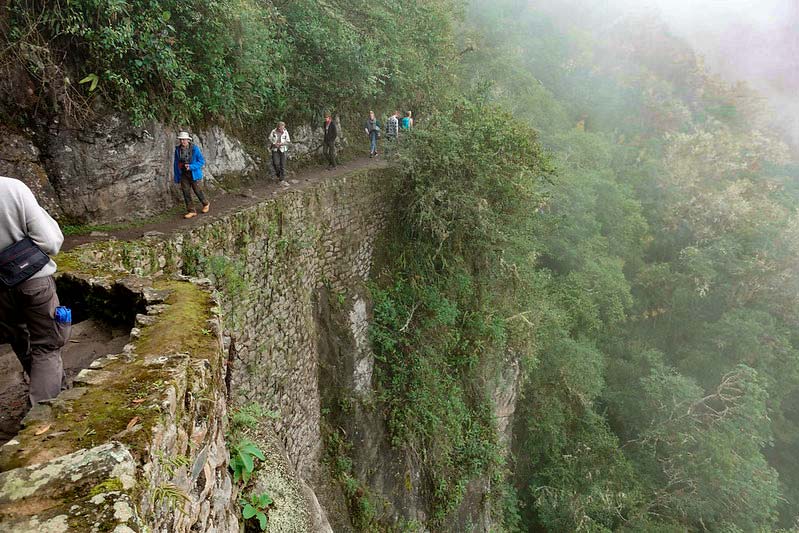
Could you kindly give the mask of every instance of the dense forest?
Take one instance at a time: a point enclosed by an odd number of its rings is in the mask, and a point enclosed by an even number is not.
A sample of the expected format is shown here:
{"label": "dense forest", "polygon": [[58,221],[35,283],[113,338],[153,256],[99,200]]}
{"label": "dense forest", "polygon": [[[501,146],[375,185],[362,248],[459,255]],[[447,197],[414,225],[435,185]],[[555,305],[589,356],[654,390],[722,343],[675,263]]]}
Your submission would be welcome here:
{"label": "dense forest", "polygon": [[[759,96],[742,84],[729,84],[711,75],[694,52],[654,17],[625,18],[592,11],[579,2],[416,0],[405,2],[347,0],[61,1],[10,0],[0,28],[11,44],[0,57],[4,99],[20,91],[15,70],[22,66],[39,85],[1,111],[7,123],[60,113],[77,122],[100,110],[122,110],[139,123],[157,117],[180,123],[220,122],[247,131],[279,117],[310,121],[328,109],[349,117],[367,110],[413,109],[419,123],[393,156],[388,190],[395,200],[389,249],[373,281],[376,386],[394,447],[414,449],[423,465],[431,506],[429,530],[442,529],[460,504],[470,479],[490,479],[492,504],[507,531],[770,531],[794,526],[799,510],[799,243],[797,156],[781,141]],[[518,365],[523,384],[514,422],[510,455],[504,454],[485,387],[506,365]],[[363,508],[359,524],[363,530],[384,530]],[[55,57],[57,48],[75,51],[68,57]]]}
{"label": "dense forest", "polygon": [[[654,17],[628,18],[594,14],[579,2],[551,7],[516,1],[474,3],[466,13],[466,30],[460,34],[460,87],[470,103],[449,102],[402,156],[398,186],[410,253],[403,253],[388,290],[379,293],[377,349],[392,365],[383,380],[397,417],[397,430],[441,451],[440,426],[448,428],[450,455],[430,458],[442,495],[477,471],[510,472],[511,483],[496,490],[510,531],[757,531],[792,526],[797,512],[799,479],[793,458],[797,445],[797,261],[796,166],[757,95],[742,84],[728,84],[710,75],[694,52]],[[526,379],[514,430],[513,454],[506,462],[492,455],[485,402],[469,385],[481,379],[489,357],[501,361],[510,353],[518,355]],[[398,335],[407,318],[416,327]]]}

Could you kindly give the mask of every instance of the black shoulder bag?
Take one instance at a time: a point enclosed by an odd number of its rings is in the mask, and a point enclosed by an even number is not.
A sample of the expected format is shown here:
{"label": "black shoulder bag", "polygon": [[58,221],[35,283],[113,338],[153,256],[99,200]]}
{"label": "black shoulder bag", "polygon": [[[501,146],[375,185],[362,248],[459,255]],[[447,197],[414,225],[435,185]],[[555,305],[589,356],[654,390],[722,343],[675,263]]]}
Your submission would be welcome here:
{"label": "black shoulder bag", "polygon": [[44,267],[50,260],[49,256],[42,251],[28,236],[0,251],[0,287],[11,288],[28,279]]}

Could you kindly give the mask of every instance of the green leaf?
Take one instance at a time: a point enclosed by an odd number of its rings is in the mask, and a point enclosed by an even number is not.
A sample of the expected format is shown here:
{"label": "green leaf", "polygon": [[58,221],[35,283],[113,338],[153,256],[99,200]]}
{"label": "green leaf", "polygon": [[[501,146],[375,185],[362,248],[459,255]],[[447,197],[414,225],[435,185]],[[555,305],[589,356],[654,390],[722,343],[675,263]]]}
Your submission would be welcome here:
{"label": "green leaf", "polygon": [[260,450],[260,449],[253,444],[249,443],[242,447],[241,451],[256,457],[261,460],[264,460],[265,458],[264,454]]}
{"label": "green leaf", "polygon": [[162,21],[167,22],[169,21],[171,17],[171,13],[168,11],[164,11],[163,13],[162,11],[161,17]]}
{"label": "green leaf", "polygon": [[257,509],[250,504],[248,502],[244,507],[242,513],[243,518],[248,519],[254,517],[257,513]]}
{"label": "green leaf", "polygon": [[99,82],[99,78],[97,74],[91,73],[81,80],[80,79],[79,84],[90,83],[89,91],[91,92],[95,90]]}
{"label": "green leaf", "polygon": [[270,505],[273,501],[271,497],[266,493],[263,493],[258,496],[257,497],[257,501],[260,508],[265,508]]}
{"label": "green leaf", "polygon": [[245,450],[239,450],[239,457],[243,465],[246,472],[252,472],[254,469],[254,463],[251,455],[245,452]]}
{"label": "green leaf", "polygon": [[259,522],[260,527],[262,531],[266,530],[267,525],[268,521],[266,514],[262,513],[258,513],[257,517]]}

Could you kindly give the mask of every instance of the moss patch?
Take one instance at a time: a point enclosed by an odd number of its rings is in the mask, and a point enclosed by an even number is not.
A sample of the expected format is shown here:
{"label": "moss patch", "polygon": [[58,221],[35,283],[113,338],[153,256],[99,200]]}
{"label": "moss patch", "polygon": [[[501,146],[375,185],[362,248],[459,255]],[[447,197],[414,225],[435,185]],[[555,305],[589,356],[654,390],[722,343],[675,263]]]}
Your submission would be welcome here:
{"label": "moss patch", "polygon": [[157,281],[153,287],[160,290],[169,290],[171,294],[165,303],[170,305],[155,324],[142,330],[141,336],[137,344],[136,352],[145,355],[184,353],[188,352],[194,358],[204,358],[212,361],[219,348],[215,336],[208,331],[207,321],[211,316],[211,296],[190,283],[177,281]]}
{"label": "moss patch", "polygon": [[124,488],[122,482],[119,478],[110,478],[105,481],[96,485],[90,490],[89,494],[90,498],[96,495],[114,491],[122,491]]}
{"label": "moss patch", "polygon": [[119,223],[93,225],[91,224],[66,224],[62,226],[62,231],[64,235],[85,235],[94,231],[107,232],[112,232],[130,229],[158,223],[173,219],[184,211],[181,206],[175,206],[150,217]]}

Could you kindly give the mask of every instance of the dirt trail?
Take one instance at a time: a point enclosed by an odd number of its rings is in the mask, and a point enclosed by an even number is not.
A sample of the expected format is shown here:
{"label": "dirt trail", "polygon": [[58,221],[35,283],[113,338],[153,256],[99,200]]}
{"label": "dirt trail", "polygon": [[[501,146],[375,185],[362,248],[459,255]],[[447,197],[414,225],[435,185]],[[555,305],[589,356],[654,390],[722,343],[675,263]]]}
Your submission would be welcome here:
{"label": "dirt trail", "polygon": [[327,170],[319,166],[308,167],[289,177],[286,181],[280,183],[271,178],[257,180],[250,183],[241,190],[234,192],[226,192],[221,189],[207,193],[211,208],[209,214],[200,214],[196,217],[188,220],[182,217],[182,213],[174,218],[123,229],[105,232],[95,235],[77,235],[67,236],[62,247],[63,250],[69,250],[82,244],[115,238],[121,240],[132,240],[137,239],[150,232],[159,232],[165,234],[177,232],[216,217],[279,195],[282,191],[305,188],[324,179],[345,174],[365,168],[376,168],[385,167],[386,163],[379,159],[360,158],[338,165],[334,170]]}
{"label": "dirt trail", "polygon": [[[86,368],[96,359],[107,354],[120,353],[125,344],[129,341],[129,332],[118,329],[112,329],[106,324],[90,319],[73,325],[71,339],[63,349],[62,354],[67,381],[71,384],[72,380],[82,369]],[[28,385],[21,366],[9,344],[0,344],[0,444],[4,443],[14,436],[20,430],[20,422],[27,411]]]}

